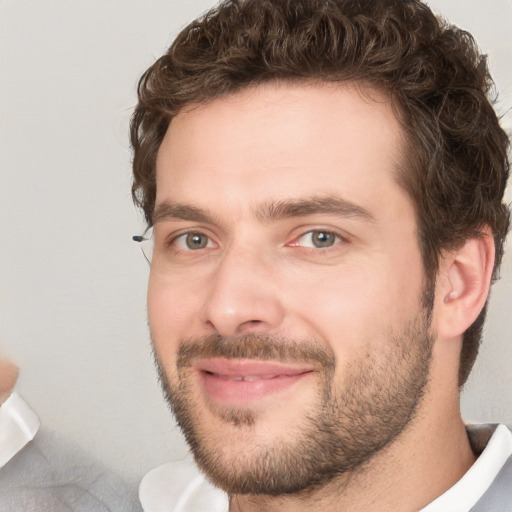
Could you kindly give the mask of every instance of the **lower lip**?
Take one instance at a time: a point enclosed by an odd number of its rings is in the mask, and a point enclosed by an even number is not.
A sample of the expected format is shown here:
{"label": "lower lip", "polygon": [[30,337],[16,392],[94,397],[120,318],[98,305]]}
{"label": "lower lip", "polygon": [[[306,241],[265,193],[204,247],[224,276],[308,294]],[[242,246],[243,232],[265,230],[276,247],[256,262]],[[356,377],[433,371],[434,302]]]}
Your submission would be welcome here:
{"label": "lower lip", "polygon": [[303,379],[312,374],[312,372],[306,372],[298,374],[278,376],[268,379],[263,379],[251,381],[235,381],[226,379],[204,371],[199,371],[199,376],[204,390],[210,398],[228,405],[238,406],[251,403],[262,399],[268,396],[285,391],[290,388]]}

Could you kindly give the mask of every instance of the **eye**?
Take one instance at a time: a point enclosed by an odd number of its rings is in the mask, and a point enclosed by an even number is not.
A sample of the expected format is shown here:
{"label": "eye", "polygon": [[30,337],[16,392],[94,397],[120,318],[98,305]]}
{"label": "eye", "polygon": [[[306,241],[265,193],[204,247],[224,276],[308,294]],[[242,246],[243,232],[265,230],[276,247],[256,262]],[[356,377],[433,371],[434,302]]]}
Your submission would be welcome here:
{"label": "eye", "polygon": [[306,233],[299,237],[294,245],[299,246],[313,248],[328,248],[341,241],[343,239],[338,235],[332,232],[324,230],[313,230]]}
{"label": "eye", "polygon": [[185,233],[177,237],[174,241],[177,247],[183,250],[195,250],[207,248],[213,246],[213,242],[211,241],[209,237],[202,233],[198,232],[188,232],[190,233]]}

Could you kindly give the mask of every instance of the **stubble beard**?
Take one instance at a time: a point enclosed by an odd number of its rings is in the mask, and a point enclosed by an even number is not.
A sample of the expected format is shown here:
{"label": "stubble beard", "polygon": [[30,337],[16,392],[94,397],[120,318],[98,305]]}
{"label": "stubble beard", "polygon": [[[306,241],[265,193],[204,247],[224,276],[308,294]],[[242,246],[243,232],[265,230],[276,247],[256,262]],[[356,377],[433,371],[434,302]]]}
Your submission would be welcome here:
{"label": "stubble beard", "polygon": [[[334,385],[336,361],[333,353],[318,342],[290,340],[258,335],[233,338],[214,336],[181,342],[178,353],[176,378],[169,379],[161,363],[155,358],[164,394],[200,468],[213,484],[230,494],[247,494],[275,496],[307,492],[324,486],[363,467],[371,458],[393,442],[413,420],[428,384],[434,336],[429,333],[429,314],[425,313],[404,324],[399,333],[392,333],[382,342],[382,351],[364,353],[343,368],[344,377],[342,387]],[[277,360],[289,362],[314,362],[319,369],[318,400],[306,410],[301,425],[292,425],[271,443],[250,444],[258,428],[259,414],[250,408],[210,408],[211,412],[226,425],[226,436],[210,430],[199,420],[197,400],[191,389],[190,360],[200,356]],[[244,446],[231,442],[230,435],[234,428],[246,442]]]}

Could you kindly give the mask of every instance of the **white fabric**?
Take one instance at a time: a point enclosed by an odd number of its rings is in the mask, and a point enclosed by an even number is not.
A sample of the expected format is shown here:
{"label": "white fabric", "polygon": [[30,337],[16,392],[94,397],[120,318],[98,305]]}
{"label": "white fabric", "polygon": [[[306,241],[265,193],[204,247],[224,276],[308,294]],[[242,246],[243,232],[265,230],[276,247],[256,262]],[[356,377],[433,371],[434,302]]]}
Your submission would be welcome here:
{"label": "white fabric", "polygon": [[18,453],[27,443],[33,439],[39,428],[40,424],[39,418],[26,402],[14,391],[5,402],[0,406],[0,468],[2,467]]}
{"label": "white fabric", "polygon": [[[213,486],[200,474],[191,460],[161,465],[152,470],[143,478],[139,490],[139,496],[144,512],[217,512],[228,512],[228,499],[226,494]],[[419,512],[468,512],[476,503],[490,486],[507,459],[512,453],[512,432],[505,426],[499,424],[481,455],[460,481],[442,495]]]}
{"label": "white fabric", "polygon": [[512,432],[504,425],[498,425],[485,449],[476,461],[462,478],[452,487],[442,495],[419,512],[467,512],[475,505],[492,483],[508,458],[512,455]]}
{"label": "white fabric", "polygon": [[139,496],[144,512],[226,512],[228,508],[228,498],[226,494],[209,483],[198,470],[192,460],[183,461],[164,464],[153,469],[142,480],[139,489]]}

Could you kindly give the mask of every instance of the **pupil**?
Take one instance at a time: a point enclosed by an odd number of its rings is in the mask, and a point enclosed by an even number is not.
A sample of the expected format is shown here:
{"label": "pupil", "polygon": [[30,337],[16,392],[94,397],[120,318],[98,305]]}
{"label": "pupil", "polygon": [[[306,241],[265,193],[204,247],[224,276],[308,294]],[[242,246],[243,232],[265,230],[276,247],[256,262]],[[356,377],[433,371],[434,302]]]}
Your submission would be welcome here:
{"label": "pupil", "polygon": [[206,246],[207,242],[206,237],[200,234],[189,234],[187,237],[187,245],[190,249],[194,249],[203,248]]}
{"label": "pupil", "polygon": [[324,232],[316,232],[313,236],[313,242],[316,247],[326,247],[331,246],[334,240],[334,236],[330,233]]}

